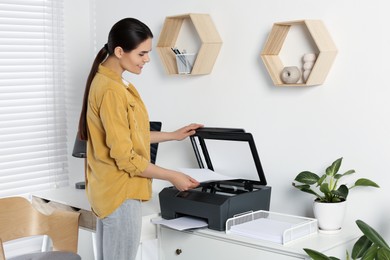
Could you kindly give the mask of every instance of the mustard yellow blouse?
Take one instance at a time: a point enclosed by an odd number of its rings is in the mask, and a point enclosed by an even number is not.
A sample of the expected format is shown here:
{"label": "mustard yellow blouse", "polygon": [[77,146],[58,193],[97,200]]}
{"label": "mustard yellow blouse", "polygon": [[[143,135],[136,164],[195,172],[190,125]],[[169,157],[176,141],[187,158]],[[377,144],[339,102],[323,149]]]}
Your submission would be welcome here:
{"label": "mustard yellow blouse", "polygon": [[150,134],[148,112],[139,94],[133,85],[124,83],[119,75],[104,66],[100,65],[97,73],[92,82],[88,100],[87,120],[88,128],[87,163],[87,179],[86,192],[93,211],[100,219],[109,215],[122,204],[123,200],[130,199],[149,200],[151,196],[151,179],[137,176],[147,168],[150,158]]}

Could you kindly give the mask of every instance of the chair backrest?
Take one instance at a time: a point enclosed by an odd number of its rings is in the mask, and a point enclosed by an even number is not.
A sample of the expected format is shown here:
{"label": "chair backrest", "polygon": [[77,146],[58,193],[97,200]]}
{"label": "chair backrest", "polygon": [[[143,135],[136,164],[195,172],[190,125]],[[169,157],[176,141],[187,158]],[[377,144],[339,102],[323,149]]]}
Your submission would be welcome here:
{"label": "chair backrest", "polygon": [[[155,164],[158,148],[158,143],[154,143],[150,145],[150,151],[151,163],[154,164]],[[161,131],[162,125],[162,123],[157,121],[150,121],[150,131]]]}
{"label": "chair backrest", "polygon": [[0,260],[5,260],[5,256],[3,246],[1,239],[0,240]]}
{"label": "chair backrest", "polygon": [[32,204],[26,199],[22,197],[0,198],[0,260],[2,247],[1,243],[20,238],[38,235],[48,235],[51,239],[53,243],[53,250],[58,251],[64,251],[77,253],[79,222],[79,213],[62,210],[56,210],[50,215],[44,215],[32,206]]}

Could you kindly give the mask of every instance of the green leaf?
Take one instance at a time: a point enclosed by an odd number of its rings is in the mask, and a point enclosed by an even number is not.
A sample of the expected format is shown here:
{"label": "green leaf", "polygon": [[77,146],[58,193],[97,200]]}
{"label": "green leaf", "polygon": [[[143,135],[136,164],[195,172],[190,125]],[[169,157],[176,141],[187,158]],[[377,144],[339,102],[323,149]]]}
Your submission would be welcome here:
{"label": "green leaf", "polygon": [[322,185],[321,183],[320,190],[320,191],[324,193],[325,194],[330,193],[329,186],[327,183],[323,183]]}
{"label": "green leaf", "polygon": [[291,184],[294,186],[294,187],[302,190],[303,189],[310,189],[310,185],[306,184],[302,184],[302,185],[294,183]]}
{"label": "green leaf", "polygon": [[390,251],[384,248],[380,248],[377,253],[377,258],[383,260],[390,260]]}
{"label": "green leaf", "polygon": [[331,166],[329,166],[326,170],[326,175],[330,176],[334,176],[338,171],[341,165],[343,157],[342,159],[342,157],[338,159],[333,162]]}
{"label": "green leaf", "polygon": [[295,181],[302,183],[311,185],[316,183],[320,178],[318,175],[309,171],[303,171],[296,176]]}
{"label": "green leaf", "polygon": [[390,251],[390,247],[389,246],[381,236],[370,226],[361,220],[356,220],[356,224],[357,224],[359,228],[367,238],[375,244],[386,249]]}
{"label": "green leaf", "polygon": [[337,190],[330,192],[334,195],[337,195],[335,196],[342,198],[340,199],[346,200],[347,196],[348,196],[349,190],[347,186],[345,185],[341,185]]}
{"label": "green leaf", "polygon": [[364,235],[357,240],[352,249],[352,259],[354,259],[361,258],[368,249],[372,244],[372,242]]}
{"label": "green leaf", "polygon": [[312,259],[317,260],[339,260],[336,258],[330,258],[323,254],[315,250],[310,249],[306,248],[303,249]]}
{"label": "green leaf", "polygon": [[335,174],[334,178],[338,180],[347,175],[349,175],[355,173],[355,170],[348,170],[348,171],[342,174]]}
{"label": "green leaf", "polygon": [[328,175],[323,175],[317,182],[317,186],[320,186],[326,178],[327,176]]}
{"label": "green leaf", "polygon": [[321,200],[322,199],[321,195],[318,194],[313,190],[309,188],[301,187],[299,189],[303,192],[311,194],[315,196]]}
{"label": "green leaf", "polygon": [[378,248],[374,243],[365,253],[361,259],[364,260],[374,260],[377,254]]}
{"label": "green leaf", "polygon": [[310,187],[310,185],[296,185],[294,182],[293,185],[296,189],[297,188],[301,190],[301,191],[316,195],[316,194]]}
{"label": "green leaf", "polygon": [[356,172],[354,171],[356,170],[350,169],[352,170],[349,170],[346,172],[341,175],[344,176],[350,175]]}
{"label": "green leaf", "polygon": [[379,185],[372,181],[368,179],[362,178],[358,179],[355,183],[354,186],[370,186],[379,188]]}

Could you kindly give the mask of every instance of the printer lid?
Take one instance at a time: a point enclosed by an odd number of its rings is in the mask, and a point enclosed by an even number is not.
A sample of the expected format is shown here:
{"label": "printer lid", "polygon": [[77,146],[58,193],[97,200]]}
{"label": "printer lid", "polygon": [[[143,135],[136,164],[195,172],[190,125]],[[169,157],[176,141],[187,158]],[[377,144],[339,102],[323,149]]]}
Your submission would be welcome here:
{"label": "printer lid", "polygon": [[237,128],[226,128],[204,127],[196,130],[196,133],[190,137],[191,142],[200,168],[207,168],[211,170],[225,175],[232,176],[232,179],[245,179],[255,181],[261,185],[266,185],[267,183],[252,134],[248,133],[243,129]]}

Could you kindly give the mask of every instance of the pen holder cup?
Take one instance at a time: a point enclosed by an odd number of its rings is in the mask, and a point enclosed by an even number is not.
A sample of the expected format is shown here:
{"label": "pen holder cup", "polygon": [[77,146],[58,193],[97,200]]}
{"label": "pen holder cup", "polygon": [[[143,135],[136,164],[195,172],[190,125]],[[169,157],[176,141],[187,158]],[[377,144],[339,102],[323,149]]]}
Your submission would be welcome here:
{"label": "pen holder cup", "polygon": [[188,53],[189,54],[176,54],[176,60],[177,64],[178,74],[190,74],[194,63],[195,62],[196,54],[192,54]]}

